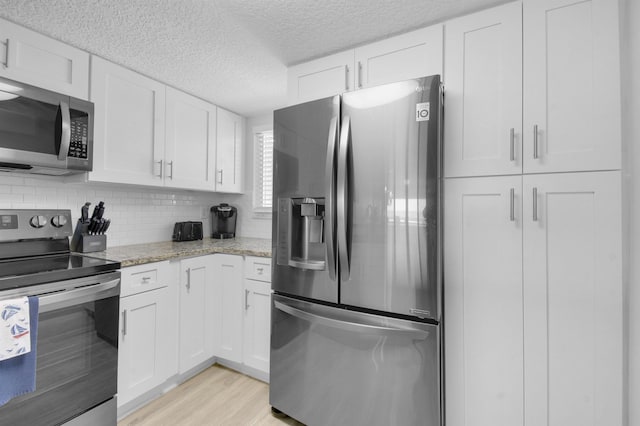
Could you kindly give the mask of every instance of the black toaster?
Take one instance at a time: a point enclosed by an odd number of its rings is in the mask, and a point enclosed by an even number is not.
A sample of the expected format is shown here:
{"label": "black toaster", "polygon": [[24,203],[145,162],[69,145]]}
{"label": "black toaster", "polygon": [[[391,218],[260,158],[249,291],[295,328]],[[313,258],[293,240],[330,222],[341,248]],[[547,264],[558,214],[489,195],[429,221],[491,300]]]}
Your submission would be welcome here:
{"label": "black toaster", "polygon": [[201,240],[203,237],[203,226],[202,222],[176,222],[174,226],[173,235],[172,237],[173,241],[186,241]]}

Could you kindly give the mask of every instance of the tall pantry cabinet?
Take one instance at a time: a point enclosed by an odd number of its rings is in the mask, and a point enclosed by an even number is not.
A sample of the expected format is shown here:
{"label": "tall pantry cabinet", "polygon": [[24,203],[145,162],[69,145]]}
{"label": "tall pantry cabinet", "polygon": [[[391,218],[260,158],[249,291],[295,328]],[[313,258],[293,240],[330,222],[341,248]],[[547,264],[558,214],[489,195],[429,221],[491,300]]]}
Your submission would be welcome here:
{"label": "tall pantry cabinet", "polygon": [[566,1],[562,0],[523,0],[454,20],[445,25],[445,89],[446,104],[444,149],[445,237],[445,381],[447,425],[622,425],[623,351],[622,329],[621,156],[617,0]]}

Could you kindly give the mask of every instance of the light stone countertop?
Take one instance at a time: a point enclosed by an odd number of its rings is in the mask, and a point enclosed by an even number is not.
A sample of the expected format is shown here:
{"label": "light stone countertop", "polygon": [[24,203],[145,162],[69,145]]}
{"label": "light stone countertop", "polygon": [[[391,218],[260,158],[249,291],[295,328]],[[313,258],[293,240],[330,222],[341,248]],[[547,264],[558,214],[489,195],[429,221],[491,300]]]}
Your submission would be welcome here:
{"label": "light stone countertop", "polygon": [[271,257],[271,251],[272,247],[270,239],[266,239],[239,237],[231,239],[214,239],[207,237],[202,240],[179,242],[170,241],[113,247],[101,252],[83,253],[88,256],[112,260],[121,262],[121,266],[125,267],[167,260],[174,260],[188,257],[218,253],[264,257]]}

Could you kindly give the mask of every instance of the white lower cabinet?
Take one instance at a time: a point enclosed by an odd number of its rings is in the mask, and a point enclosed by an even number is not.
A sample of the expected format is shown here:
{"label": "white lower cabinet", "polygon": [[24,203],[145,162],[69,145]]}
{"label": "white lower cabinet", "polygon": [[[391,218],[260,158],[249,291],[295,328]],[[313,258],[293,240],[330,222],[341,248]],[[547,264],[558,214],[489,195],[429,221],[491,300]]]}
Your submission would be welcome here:
{"label": "white lower cabinet", "polygon": [[445,364],[446,414],[448,426],[469,425],[622,425],[623,375],[622,302],[621,175],[619,171],[450,179],[445,181]]}
{"label": "white lower cabinet", "polygon": [[177,336],[175,321],[176,310],[172,293],[175,289],[175,280],[168,262],[160,262],[123,269],[122,276],[120,310],[119,354],[118,367],[118,405],[121,406],[161,384],[177,371],[176,362],[175,340]]}
{"label": "white lower cabinet", "polygon": [[219,299],[216,294],[217,290],[214,286],[216,275],[215,261],[218,255],[208,255],[186,259],[180,261],[179,296],[179,374],[184,373],[210,358],[214,355],[214,332],[218,319],[215,314],[218,310],[214,303]]}
{"label": "white lower cabinet", "polygon": [[242,321],[243,293],[242,278],[243,256],[217,254],[213,256],[214,283],[216,296],[213,302],[215,316],[213,320],[214,351],[215,355],[224,359],[238,363],[242,362]]}
{"label": "white lower cabinet", "polygon": [[271,266],[269,258],[247,257],[245,260],[244,303],[243,364],[266,373],[269,373],[270,348],[271,289],[270,276]]}

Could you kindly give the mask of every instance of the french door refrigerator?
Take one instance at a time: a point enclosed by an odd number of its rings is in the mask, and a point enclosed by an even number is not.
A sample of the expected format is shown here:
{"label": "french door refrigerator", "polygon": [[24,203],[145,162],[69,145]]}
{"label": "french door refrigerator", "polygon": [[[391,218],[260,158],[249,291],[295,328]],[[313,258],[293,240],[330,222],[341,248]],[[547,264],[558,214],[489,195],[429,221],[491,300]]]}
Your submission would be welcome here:
{"label": "french door refrigerator", "polygon": [[442,93],[439,75],[363,89],[274,111],[274,189],[270,403],[272,407],[308,425],[441,425],[441,307],[440,156]]}

